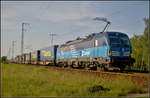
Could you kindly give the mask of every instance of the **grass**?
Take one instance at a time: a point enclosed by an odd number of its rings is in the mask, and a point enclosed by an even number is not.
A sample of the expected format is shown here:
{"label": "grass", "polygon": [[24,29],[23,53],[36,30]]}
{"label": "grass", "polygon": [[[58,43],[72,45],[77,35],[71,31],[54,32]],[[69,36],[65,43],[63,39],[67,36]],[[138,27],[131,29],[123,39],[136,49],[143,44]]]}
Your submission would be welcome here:
{"label": "grass", "polygon": [[[94,76],[89,76],[84,74],[72,72],[66,72],[58,70],[56,70],[53,68],[49,68],[38,66],[40,67],[28,65],[10,64],[2,64],[1,66],[2,70],[1,70],[2,75],[1,80],[2,78],[1,85],[1,95],[4,96],[40,96],[44,97],[49,96],[53,97],[60,96],[121,96],[126,95],[129,93],[143,92],[143,88],[138,86],[131,81],[121,77],[112,80],[112,79],[99,78]],[[103,88],[98,88],[98,86],[100,86]]]}

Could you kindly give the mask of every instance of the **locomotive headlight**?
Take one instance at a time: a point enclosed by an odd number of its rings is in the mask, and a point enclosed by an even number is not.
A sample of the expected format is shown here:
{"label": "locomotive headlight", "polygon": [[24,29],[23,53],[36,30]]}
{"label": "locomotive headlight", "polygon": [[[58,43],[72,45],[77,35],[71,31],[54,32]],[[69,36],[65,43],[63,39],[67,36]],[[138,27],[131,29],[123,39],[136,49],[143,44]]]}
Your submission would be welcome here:
{"label": "locomotive headlight", "polygon": [[130,52],[124,52],[124,56],[130,56]]}
{"label": "locomotive headlight", "polygon": [[107,55],[110,56],[111,56],[111,51],[109,50],[107,50]]}
{"label": "locomotive headlight", "polygon": [[118,51],[114,51],[108,50],[107,53],[108,56],[120,56],[120,53]]}

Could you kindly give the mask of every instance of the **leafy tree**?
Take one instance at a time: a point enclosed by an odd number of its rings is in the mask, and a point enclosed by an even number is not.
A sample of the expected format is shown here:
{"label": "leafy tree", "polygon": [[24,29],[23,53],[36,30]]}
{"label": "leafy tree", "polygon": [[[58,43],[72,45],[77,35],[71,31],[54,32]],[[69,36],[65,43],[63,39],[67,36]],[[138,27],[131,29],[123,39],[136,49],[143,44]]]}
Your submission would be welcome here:
{"label": "leafy tree", "polygon": [[149,37],[150,39],[149,35],[150,37],[149,30],[149,23],[150,23],[149,19],[145,18],[144,20],[145,24],[145,28],[144,33],[143,35],[135,35],[133,36],[135,37],[131,38],[131,42],[133,50],[132,57],[136,60],[133,66],[134,69],[139,70],[143,70],[147,71],[148,70],[149,62],[149,54],[150,56],[149,47]]}

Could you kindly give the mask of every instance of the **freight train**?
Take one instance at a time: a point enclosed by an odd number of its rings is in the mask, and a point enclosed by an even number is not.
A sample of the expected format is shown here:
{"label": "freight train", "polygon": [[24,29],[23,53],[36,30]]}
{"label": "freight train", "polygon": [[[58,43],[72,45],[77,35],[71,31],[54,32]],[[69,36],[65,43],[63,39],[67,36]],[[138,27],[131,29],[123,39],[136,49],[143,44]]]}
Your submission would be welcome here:
{"label": "freight train", "polygon": [[84,38],[77,38],[76,40],[72,40],[65,43],[66,44],[58,45],[54,45],[50,47],[45,48],[21,55],[17,56],[16,57],[15,59],[17,63],[32,64],[40,64],[45,65],[65,67],[78,68],[90,69],[105,70],[113,69],[118,68],[121,70],[122,70],[127,66],[131,65],[134,61],[133,58],[131,58],[132,49],[129,38],[128,37],[125,33],[117,32],[102,32],[98,33],[93,33]]}

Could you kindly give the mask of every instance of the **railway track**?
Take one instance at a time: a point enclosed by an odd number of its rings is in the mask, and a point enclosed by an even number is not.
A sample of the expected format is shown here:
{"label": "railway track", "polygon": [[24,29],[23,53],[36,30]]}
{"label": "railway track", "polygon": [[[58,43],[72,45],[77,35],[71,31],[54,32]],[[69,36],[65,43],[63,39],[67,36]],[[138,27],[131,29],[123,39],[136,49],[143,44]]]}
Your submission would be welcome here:
{"label": "railway track", "polygon": [[96,78],[101,78],[112,79],[112,80],[116,78],[122,77],[123,78],[128,79],[134,82],[135,83],[136,83],[140,86],[145,87],[143,88],[148,88],[149,84],[150,85],[149,83],[150,79],[149,81],[150,75],[147,73],[127,73],[113,72],[107,72],[97,71],[89,70],[77,69],[63,68],[55,67],[51,67],[54,68],[56,70],[68,72],[73,73],[77,73],[75,72],[79,73],[84,74],[87,76],[96,76]]}
{"label": "railway track", "polygon": [[74,73],[78,73],[85,74],[87,76],[96,76],[94,77],[99,78],[112,79],[112,80],[117,78],[122,77],[126,79],[128,79],[134,82],[135,83],[136,83],[140,86],[145,87],[143,88],[148,88],[150,80],[149,77],[150,79],[150,74],[148,73],[128,73],[114,72],[110,72],[96,71],[92,70],[78,69],[66,68],[58,67],[50,66],[36,65],[32,65],[35,66],[42,66],[46,68],[51,68],[55,70],[67,72]]}

